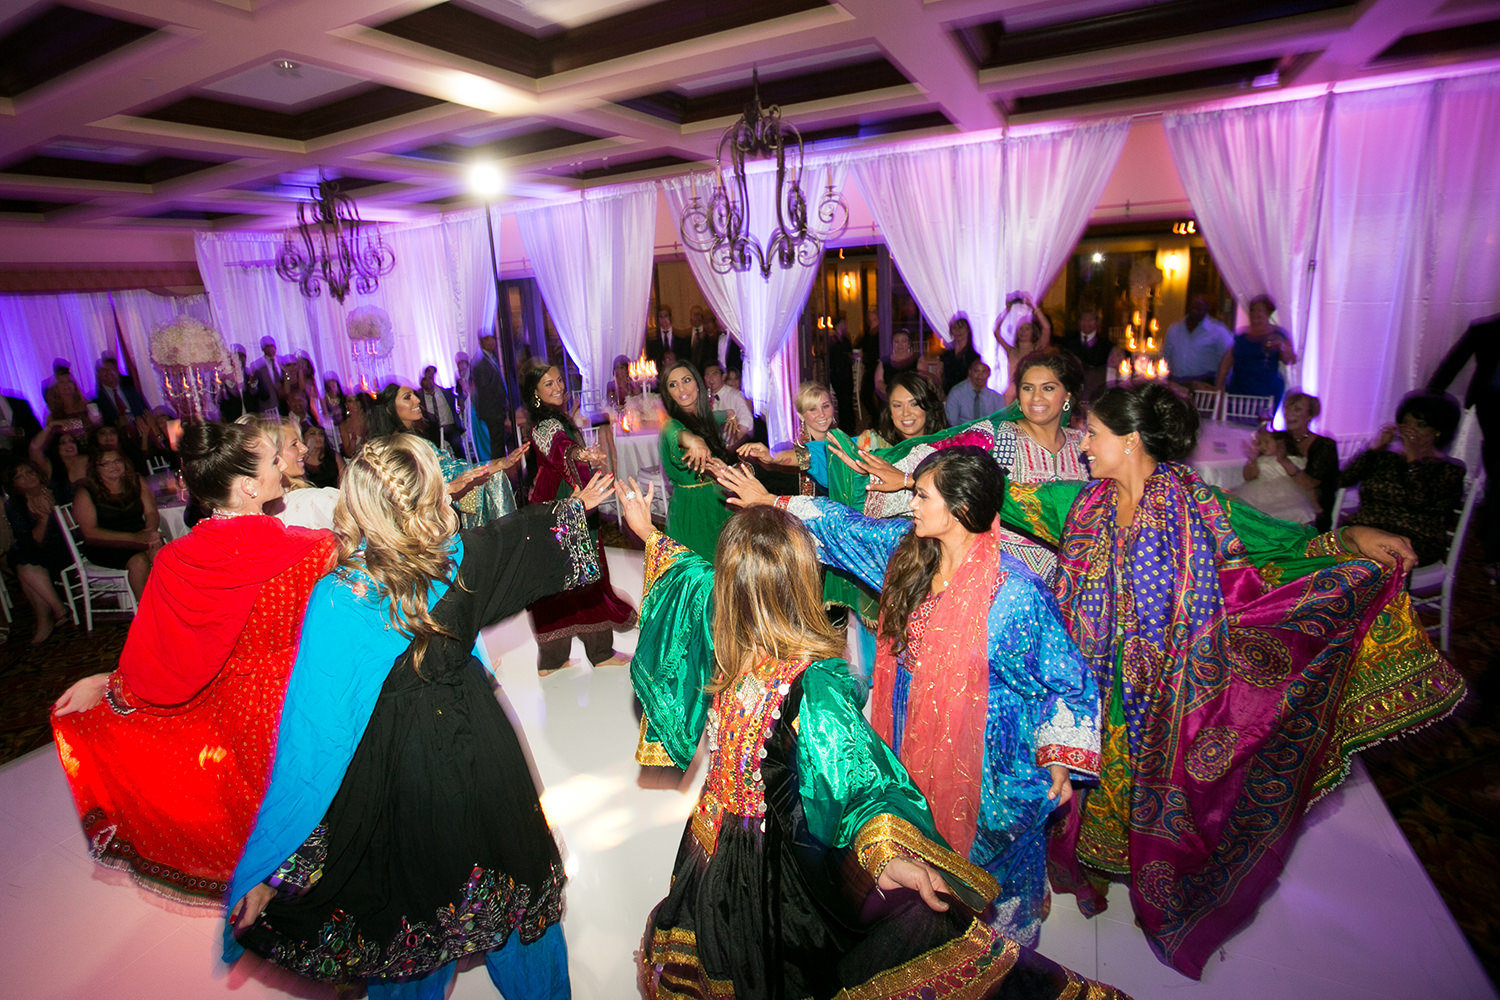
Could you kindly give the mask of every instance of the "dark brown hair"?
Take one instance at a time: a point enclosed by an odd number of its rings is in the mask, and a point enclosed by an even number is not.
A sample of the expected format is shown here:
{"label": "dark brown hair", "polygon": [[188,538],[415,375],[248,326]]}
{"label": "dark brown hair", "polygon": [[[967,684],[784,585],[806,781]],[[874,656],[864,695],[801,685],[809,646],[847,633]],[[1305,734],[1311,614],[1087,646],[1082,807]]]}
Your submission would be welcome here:
{"label": "dark brown hair", "polygon": [[[933,487],[963,528],[975,535],[988,531],[999,511],[1005,488],[1005,474],[986,449],[967,445],[947,448],[928,455],[917,467],[912,476],[914,482],[931,471]],[[906,628],[910,616],[929,593],[941,560],[941,545],[937,539],[919,537],[913,529],[902,538],[888,561],[880,604],[879,636],[892,639],[893,647],[898,653],[906,648]]]}
{"label": "dark brown hair", "polygon": [[259,457],[254,450],[259,441],[270,439],[258,425],[202,422],[185,426],[179,447],[183,479],[193,498],[205,511],[226,505],[230,497],[234,481],[240,478],[257,478]]}

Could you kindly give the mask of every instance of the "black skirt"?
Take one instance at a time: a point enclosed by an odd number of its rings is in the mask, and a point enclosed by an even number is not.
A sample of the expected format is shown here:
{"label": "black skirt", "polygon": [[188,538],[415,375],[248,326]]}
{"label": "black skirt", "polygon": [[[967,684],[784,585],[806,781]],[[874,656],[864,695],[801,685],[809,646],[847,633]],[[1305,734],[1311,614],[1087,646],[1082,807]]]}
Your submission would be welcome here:
{"label": "black skirt", "polygon": [[[245,947],[298,974],[325,981],[421,975],[467,954],[501,947],[513,931],[529,944],[560,919],[564,878],[557,848],[544,818],[519,740],[476,659],[424,680],[411,668],[409,652],[391,669],[361,741],[320,829],[277,873],[288,885],[312,885],[299,897],[276,896],[259,921],[239,938]],[[441,657],[428,656],[426,667],[441,670]]]}
{"label": "black skirt", "polygon": [[[765,817],[723,814],[713,852],[707,852],[690,824],[682,839],[669,892],[649,918],[642,947],[641,984],[646,997],[830,998],[845,990],[858,997],[894,996],[1044,998],[1080,995],[1089,982],[1034,952],[997,935],[959,899],[947,896],[948,911],[934,911],[912,890],[879,891],[851,850],[829,849],[810,835],[802,806],[794,719],[801,704],[802,678],[792,682],[759,764],[765,787]],[[1108,987],[1095,986],[1091,997],[1120,997]]]}

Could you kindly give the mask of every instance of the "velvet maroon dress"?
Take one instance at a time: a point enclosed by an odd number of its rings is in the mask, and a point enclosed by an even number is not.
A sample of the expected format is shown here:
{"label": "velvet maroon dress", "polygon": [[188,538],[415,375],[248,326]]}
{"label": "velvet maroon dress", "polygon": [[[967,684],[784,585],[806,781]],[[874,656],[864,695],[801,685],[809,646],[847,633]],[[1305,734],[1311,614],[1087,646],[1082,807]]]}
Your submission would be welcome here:
{"label": "velvet maroon dress", "polygon": [[[536,602],[527,607],[538,643],[591,633],[630,629],[636,624],[636,610],[611,587],[604,551],[595,528],[590,527],[600,569],[598,581],[582,588],[564,591]],[[530,498],[533,503],[567,498],[587,484],[593,473],[587,464],[571,458],[571,451],[582,444],[570,422],[560,419],[548,419],[539,422],[533,429],[532,435],[537,471]]]}
{"label": "velvet maroon dress", "polygon": [[105,866],[127,870],[145,887],[183,902],[219,906],[266,787],[287,681],[311,587],[330,565],[335,546],[331,532],[286,528],[274,517],[254,515],[203,521],[159,553],[104,700],[89,711],[52,718],[57,748],[94,858]]}

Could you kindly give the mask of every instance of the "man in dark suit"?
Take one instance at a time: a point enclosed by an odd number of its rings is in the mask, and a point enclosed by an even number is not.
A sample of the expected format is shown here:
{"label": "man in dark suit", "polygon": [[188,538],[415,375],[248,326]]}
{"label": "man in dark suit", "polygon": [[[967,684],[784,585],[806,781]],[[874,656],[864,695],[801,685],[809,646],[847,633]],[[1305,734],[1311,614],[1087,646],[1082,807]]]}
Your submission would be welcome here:
{"label": "man in dark suit", "polygon": [[1500,474],[1500,314],[1473,321],[1442,360],[1427,384],[1427,389],[1443,393],[1471,358],[1476,362],[1465,396],[1465,406],[1474,406],[1482,436],[1482,462],[1486,478],[1485,514],[1481,521],[1483,528],[1484,557],[1491,579],[1500,582],[1500,487],[1495,477]]}
{"label": "man in dark suit", "polygon": [[424,434],[434,442],[447,447],[455,453],[461,455],[461,449],[458,443],[464,432],[459,417],[459,404],[453,389],[436,385],[436,367],[429,365],[424,370],[419,383],[418,394],[424,417],[424,428],[429,429],[430,434],[424,429]]}
{"label": "man in dark suit", "polygon": [[0,395],[0,462],[7,463],[27,456],[29,443],[41,432],[41,425],[27,400],[17,395]]}
{"label": "man in dark suit", "polygon": [[231,376],[222,382],[218,403],[220,418],[223,422],[232,422],[247,412],[256,412],[255,400],[256,391],[253,379],[248,373],[246,362],[246,352],[241,345],[235,344],[232,350],[235,357],[235,363]]}
{"label": "man in dark suit", "polygon": [[268,336],[261,340],[262,356],[246,375],[253,376],[254,384],[253,402],[257,411],[268,416],[284,415],[287,411],[285,400],[285,368],[276,356],[276,341]]}
{"label": "man in dark suit", "polygon": [[97,394],[94,401],[99,411],[101,424],[122,427],[134,427],[135,420],[143,416],[149,409],[149,405],[142,395],[133,388],[122,384],[121,376],[114,358],[108,354],[101,358],[96,372]]}
{"label": "man in dark suit", "polygon": [[488,431],[490,455],[479,455],[482,462],[503,455],[509,450],[511,422],[505,375],[498,355],[497,339],[491,332],[480,335],[479,343],[481,350],[471,369],[471,399],[476,418],[484,422]]}
{"label": "man in dark suit", "polygon": [[1108,372],[1109,357],[1113,346],[1109,336],[1101,330],[1098,310],[1092,304],[1085,304],[1080,311],[1076,329],[1067,330],[1061,339],[1060,346],[1076,356],[1084,369],[1084,386],[1082,397],[1085,402],[1090,401],[1105,383]]}

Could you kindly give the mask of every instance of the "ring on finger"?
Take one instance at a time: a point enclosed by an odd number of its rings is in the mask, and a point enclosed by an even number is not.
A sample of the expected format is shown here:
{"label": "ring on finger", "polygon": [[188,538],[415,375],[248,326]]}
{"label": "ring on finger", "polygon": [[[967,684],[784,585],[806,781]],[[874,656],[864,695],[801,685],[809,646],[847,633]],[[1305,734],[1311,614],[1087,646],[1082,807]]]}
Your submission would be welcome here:
{"label": "ring on finger", "polygon": [[632,490],[627,491],[624,498],[627,500],[632,500],[636,499],[637,495],[636,491]]}

